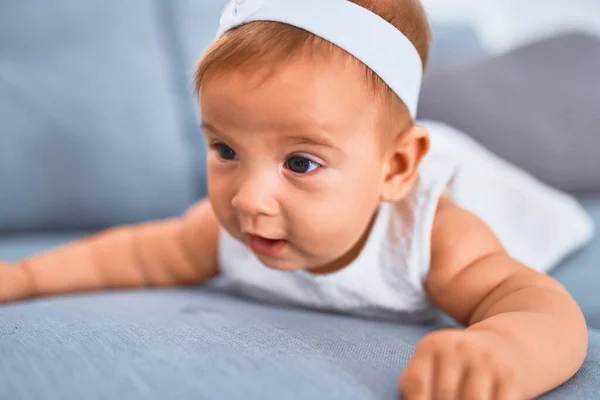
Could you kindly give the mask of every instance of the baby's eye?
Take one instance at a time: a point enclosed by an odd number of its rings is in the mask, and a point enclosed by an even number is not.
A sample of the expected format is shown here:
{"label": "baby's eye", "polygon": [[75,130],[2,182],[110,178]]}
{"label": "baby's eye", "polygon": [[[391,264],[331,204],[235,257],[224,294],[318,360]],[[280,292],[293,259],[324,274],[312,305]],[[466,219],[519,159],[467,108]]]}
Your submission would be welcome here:
{"label": "baby's eye", "polygon": [[305,157],[297,156],[293,156],[288,159],[285,164],[285,167],[295,173],[300,174],[304,174],[309,173],[321,167],[321,165]]}
{"label": "baby's eye", "polygon": [[226,160],[237,160],[239,157],[235,151],[230,147],[224,144],[220,143],[215,143],[213,146],[218,152],[221,159]]}

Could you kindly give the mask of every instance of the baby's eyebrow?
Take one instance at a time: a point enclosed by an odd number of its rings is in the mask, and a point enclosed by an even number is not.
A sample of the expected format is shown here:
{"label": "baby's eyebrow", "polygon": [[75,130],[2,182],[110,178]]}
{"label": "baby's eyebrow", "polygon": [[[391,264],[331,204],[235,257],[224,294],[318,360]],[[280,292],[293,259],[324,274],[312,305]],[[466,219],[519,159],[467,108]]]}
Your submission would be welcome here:
{"label": "baby's eyebrow", "polygon": [[[316,146],[340,151],[344,152],[338,146],[324,135],[314,134],[287,134],[282,132],[280,140],[281,143],[287,145],[305,145]],[[203,130],[222,137],[221,133],[210,123],[202,120],[201,127]]]}
{"label": "baby's eyebrow", "polygon": [[214,126],[207,122],[203,121],[202,121],[201,125],[201,129],[206,131],[210,131],[210,132],[215,134],[219,134],[219,132]]}
{"label": "baby's eyebrow", "polygon": [[294,135],[292,136],[283,136],[282,140],[289,144],[304,145],[312,145],[316,146],[334,148],[338,148],[333,143],[326,138],[321,136],[311,135]]}

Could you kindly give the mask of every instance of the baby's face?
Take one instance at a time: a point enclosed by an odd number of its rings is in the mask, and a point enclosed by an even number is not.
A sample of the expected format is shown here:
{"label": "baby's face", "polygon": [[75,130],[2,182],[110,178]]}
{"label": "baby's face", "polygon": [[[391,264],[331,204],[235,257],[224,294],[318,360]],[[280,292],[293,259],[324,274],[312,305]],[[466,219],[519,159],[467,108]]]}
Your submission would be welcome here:
{"label": "baby's face", "polygon": [[316,60],[296,60],[278,68],[276,74],[267,79],[247,71],[232,72],[204,83],[200,96],[203,129],[209,146],[208,165],[209,196],[215,212],[223,227],[232,235],[247,244],[266,266],[283,270],[306,269],[325,272],[341,268],[354,258],[361,249],[379,204],[384,172],[380,140],[375,130],[377,113],[374,96],[368,88],[358,66],[340,61],[326,63]]}

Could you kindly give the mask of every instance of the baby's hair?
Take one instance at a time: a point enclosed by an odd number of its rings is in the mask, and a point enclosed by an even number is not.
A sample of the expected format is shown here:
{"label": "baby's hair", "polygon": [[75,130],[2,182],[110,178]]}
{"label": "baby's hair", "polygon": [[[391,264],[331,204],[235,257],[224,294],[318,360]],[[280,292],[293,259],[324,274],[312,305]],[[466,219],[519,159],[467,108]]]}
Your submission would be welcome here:
{"label": "baby's hair", "polygon": [[[380,104],[382,112],[379,119],[379,129],[394,137],[414,124],[405,105],[377,74],[343,50],[313,34],[296,27],[276,22],[259,21],[247,24],[228,32],[215,42],[200,61],[195,74],[195,91],[198,96],[202,85],[212,77],[243,68],[258,68],[267,72],[266,76],[275,71],[277,67],[301,53],[325,56],[342,54],[360,64],[364,70],[367,85],[372,90]],[[431,32],[426,13],[419,0],[348,0],[375,13],[390,23],[402,32],[416,48],[421,58],[424,72],[427,66],[431,37]]]}

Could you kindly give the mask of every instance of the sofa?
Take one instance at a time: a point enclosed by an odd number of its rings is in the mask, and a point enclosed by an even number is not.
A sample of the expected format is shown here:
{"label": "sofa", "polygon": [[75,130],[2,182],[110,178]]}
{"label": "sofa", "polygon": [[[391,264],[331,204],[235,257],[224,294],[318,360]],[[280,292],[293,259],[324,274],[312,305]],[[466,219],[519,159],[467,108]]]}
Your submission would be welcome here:
{"label": "sofa", "polygon": [[[133,223],[179,215],[207,193],[203,167],[205,148],[191,83],[194,64],[215,36],[221,0],[140,0],[124,2],[61,0],[48,3],[42,0],[11,0],[0,3],[0,259],[9,262],[55,247],[117,224]],[[397,399],[397,383],[419,340],[429,332],[456,324],[447,317],[428,324],[410,325],[262,304],[238,296],[217,280],[205,286],[185,289],[118,291],[61,296],[0,306],[0,399],[225,399]],[[570,290],[583,309],[590,328],[588,356],[581,370],[567,383],[542,398],[547,399],[600,399],[600,237],[567,258],[551,273]],[[434,24],[435,39],[432,54],[431,83],[467,65],[480,69],[490,59],[469,26]],[[573,192],[595,221],[600,224],[600,184]],[[443,120],[436,83],[424,88],[423,115]]]}

